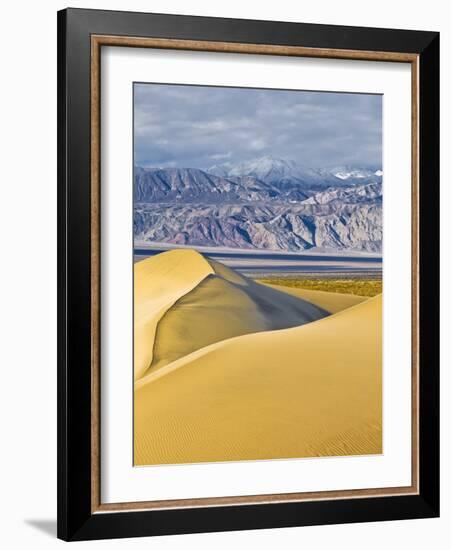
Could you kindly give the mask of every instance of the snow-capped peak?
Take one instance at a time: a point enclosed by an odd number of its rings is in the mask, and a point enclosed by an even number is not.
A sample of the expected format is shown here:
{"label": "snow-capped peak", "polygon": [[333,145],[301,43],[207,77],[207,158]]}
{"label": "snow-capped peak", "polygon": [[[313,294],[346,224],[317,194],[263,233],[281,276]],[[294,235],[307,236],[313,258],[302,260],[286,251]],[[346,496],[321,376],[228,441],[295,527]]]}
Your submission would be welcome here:
{"label": "snow-capped peak", "polygon": [[373,176],[382,177],[382,170],[375,171],[370,169],[365,168],[344,166],[345,167],[338,167],[332,170],[332,174],[337,178],[341,180],[356,179],[363,179],[370,178]]}
{"label": "snow-capped peak", "polygon": [[207,168],[206,172],[224,177],[234,177],[251,176],[266,182],[274,183],[289,179],[299,180],[303,182],[317,183],[326,182],[331,185],[338,180],[365,180],[371,178],[382,176],[382,170],[375,171],[371,169],[352,166],[342,166],[334,168],[313,168],[301,165],[293,160],[283,159],[270,156],[265,156],[238,163],[228,162]]}

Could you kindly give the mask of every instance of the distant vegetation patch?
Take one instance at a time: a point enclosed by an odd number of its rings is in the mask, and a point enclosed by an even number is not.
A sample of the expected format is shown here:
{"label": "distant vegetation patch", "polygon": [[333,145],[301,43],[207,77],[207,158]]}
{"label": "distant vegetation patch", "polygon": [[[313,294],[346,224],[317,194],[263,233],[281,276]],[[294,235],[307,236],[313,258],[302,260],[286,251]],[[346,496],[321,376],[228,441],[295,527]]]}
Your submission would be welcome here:
{"label": "distant vegetation patch", "polygon": [[372,297],[382,293],[382,281],[370,279],[340,279],[326,278],[322,279],[290,278],[267,278],[257,279],[259,282],[284,286],[311,290],[315,290]]}

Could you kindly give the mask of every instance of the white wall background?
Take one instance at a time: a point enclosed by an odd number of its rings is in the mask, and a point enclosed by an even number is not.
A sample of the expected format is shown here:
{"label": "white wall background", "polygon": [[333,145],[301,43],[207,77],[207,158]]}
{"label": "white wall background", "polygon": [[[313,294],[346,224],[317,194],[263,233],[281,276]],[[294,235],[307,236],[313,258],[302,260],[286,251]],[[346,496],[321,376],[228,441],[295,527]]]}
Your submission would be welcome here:
{"label": "white wall background", "polygon": [[[52,548],[63,543],[55,539],[56,522],[56,11],[67,6],[66,2],[51,0],[42,3],[28,1],[4,4],[2,11],[0,111],[0,226],[2,262],[0,273],[0,420],[1,424],[0,481],[0,539],[3,548]],[[408,546],[411,550],[429,547],[442,548],[451,534],[450,432],[451,400],[450,395],[450,318],[445,310],[450,307],[450,251],[451,220],[447,207],[451,204],[450,179],[451,18],[443,0],[412,0],[408,3],[383,0],[373,3],[350,0],[301,3],[285,0],[275,2],[232,0],[217,3],[206,0],[103,1],[71,1],[71,7],[112,9],[349,25],[420,29],[440,31],[442,44],[442,294],[442,519],[211,534],[83,543],[83,547],[141,548],[150,544],[156,549],[210,549],[260,547],[296,548],[300,547],[362,549],[366,550]]]}

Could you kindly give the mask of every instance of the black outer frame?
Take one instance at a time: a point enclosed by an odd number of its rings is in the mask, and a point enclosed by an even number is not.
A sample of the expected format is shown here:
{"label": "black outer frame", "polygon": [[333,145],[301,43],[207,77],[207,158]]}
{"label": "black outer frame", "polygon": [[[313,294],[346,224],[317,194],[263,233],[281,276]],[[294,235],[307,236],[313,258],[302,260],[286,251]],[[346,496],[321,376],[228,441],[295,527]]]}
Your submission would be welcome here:
{"label": "black outer frame", "polygon": [[[439,515],[439,159],[439,33],[429,32],[155,14],[76,9],[58,11],[58,537],[64,540],[80,540],[327,524],[435,517]],[[102,513],[91,514],[91,323],[90,134],[90,38],[92,34],[196,40],[406,53],[418,54],[420,71],[419,94],[420,109],[419,126],[420,167],[419,182],[419,247],[420,267],[419,290],[420,381],[419,394],[419,472],[420,486],[419,495],[317,501]]]}

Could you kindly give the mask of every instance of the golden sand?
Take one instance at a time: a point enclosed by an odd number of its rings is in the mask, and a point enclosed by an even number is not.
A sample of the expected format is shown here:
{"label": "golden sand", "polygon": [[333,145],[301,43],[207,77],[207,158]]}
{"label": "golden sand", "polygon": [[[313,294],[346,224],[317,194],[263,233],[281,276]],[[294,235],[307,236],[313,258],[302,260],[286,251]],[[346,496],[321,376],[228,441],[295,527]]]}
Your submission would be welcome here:
{"label": "golden sand", "polygon": [[[349,307],[338,313],[294,328],[272,330],[226,338],[189,352],[192,346],[177,342],[179,357],[156,368],[140,368],[135,385],[135,464],[140,465],[367,454],[382,453],[381,414],[381,315],[382,300],[380,296],[354,304],[337,295],[296,289],[283,289],[287,294],[308,300],[331,312],[342,307]],[[144,366],[154,352],[147,349],[149,340],[153,340],[157,324],[181,297],[196,296],[200,283],[206,277],[223,283],[230,274],[214,267],[195,252],[181,257],[170,252],[136,264],[140,285],[139,298],[145,297],[151,311],[135,298],[135,310],[139,306],[138,322],[147,328],[135,333],[135,344],[140,343],[141,355],[146,355]],[[227,305],[227,294],[219,291],[203,297],[210,306],[204,332]],[[254,297],[245,293],[243,310],[251,316]],[[238,314],[233,320],[222,318],[227,333],[230,323],[241,322]],[[183,340],[183,334],[176,331],[177,337]],[[245,317],[244,324],[255,321]],[[145,261],[147,268],[137,269]],[[201,314],[196,322],[203,323]],[[160,262],[157,267],[154,262],[158,257]],[[192,339],[192,331],[185,338]]]}

